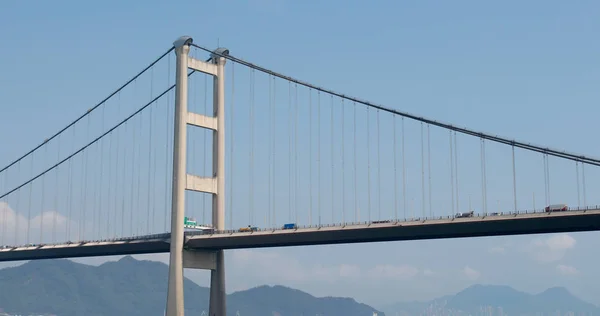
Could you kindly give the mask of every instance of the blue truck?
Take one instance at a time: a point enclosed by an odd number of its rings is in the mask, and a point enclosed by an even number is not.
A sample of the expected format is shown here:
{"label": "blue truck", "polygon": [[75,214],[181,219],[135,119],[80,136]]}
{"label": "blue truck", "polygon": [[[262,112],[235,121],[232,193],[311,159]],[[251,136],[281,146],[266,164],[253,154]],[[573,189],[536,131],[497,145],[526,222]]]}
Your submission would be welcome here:
{"label": "blue truck", "polygon": [[291,229],[296,229],[297,227],[298,226],[294,223],[287,223],[289,224],[284,224],[283,228],[284,230]]}

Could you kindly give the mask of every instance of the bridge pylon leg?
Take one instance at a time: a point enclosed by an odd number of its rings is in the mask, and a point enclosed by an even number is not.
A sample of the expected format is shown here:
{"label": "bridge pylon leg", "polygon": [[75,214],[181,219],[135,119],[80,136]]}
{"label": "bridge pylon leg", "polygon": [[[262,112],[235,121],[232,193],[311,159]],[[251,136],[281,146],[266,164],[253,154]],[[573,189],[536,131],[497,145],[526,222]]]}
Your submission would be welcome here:
{"label": "bridge pylon leg", "polygon": [[216,255],[216,269],[211,270],[211,276],[210,295],[209,308],[210,316],[226,316],[226,303],[225,280],[224,255],[224,250],[219,250]]}
{"label": "bridge pylon leg", "polygon": [[167,302],[166,315],[171,316],[184,316],[183,270],[184,223],[185,208],[186,172],[186,157],[187,109],[188,87],[187,73],[188,65],[188,58],[192,39],[188,37],[182,37],[174,42],[176,57],[175,120],[173,168],[172,201],[171,227],[169,273],[167,295]]}
{"label": "bridge pylon leg", "polygon": [[[225,231],[225,136],[224,69],[226,59],[213,53],[212,60],[217,67],[217,74],[214,78],[213,91],[213,111],[217,121],[217,130],[213,131],[213,173],[217,181],[217,192],[213,196],[213,207],[212,211],[213,225],[217,231]],[[224,250],[219,250],[216,255],[216,269],[211,270],[211,285],[210,289],[209,316],[226,316],[225,270],[224,259]],[[219,53],[228,53],[228,49],[218,48]]]}

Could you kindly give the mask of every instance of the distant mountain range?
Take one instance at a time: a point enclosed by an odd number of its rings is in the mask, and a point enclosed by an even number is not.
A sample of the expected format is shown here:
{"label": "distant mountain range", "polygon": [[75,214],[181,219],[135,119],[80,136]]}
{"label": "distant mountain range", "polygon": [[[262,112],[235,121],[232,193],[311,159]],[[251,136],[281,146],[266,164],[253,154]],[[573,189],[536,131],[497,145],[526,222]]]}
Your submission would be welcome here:
{"label": "distant mountain range", "polygon": [[[90,266],[67,260],[50,260],[32,261],[20,266],[0,270],[0,313],[27,315],[32,314],[54,314],[58,316],[98,316],[115,315],[162,316],[165,308],[168,271],[166,264],[152,261],[140,261],[128,256],[116,262],[110,262],[97,266]],[[335,315],[344,316],[372,316],[375,309],[367,305],[358,303],[350,298],[337,298],[333,297],[317,298],[307,293],[281,286],[262,286],[230,294],[227,299],[228,310],[227,315],[235,315],[238,310],[241,316]],[[208,312],[209,290],[187,279],[184,282],[186,315],[200,315],[204,311]]]}
{"label": "distant mountain range", "polygon": [[533,315],[537,316],[554,315],[569,315],[569,311],[576,315],[600,315],[600,307],[584,301],[574,296],[566,289],[562,287],[550,288],[539,294],[530,294],[518,291],[508,286],[482,285],[473,285],[454,295],[450,295],[426,302],[409,302],[394,304],[383,309],[390,316],[400,315],[404,316],[411,315],[491,315],[495,316],[514,315]]}
{"label": "distant mountain range", "polygon": [[[140,261],[128,256],[116,262],[110,262],[97,266],[90,266],[67,260],[50,260],[32,261],[20,266],[0,270],[0,313],[27,315],[32,314],[54,314],[58,316],[76,316],[125,315],[162,316],[165,308],[168,267],[163,263],[151,261]],[[552,288],[534,295],[518,291],[506,286],[474,285],[454,295],[445,296],[431,301],[398,303],[383,309],[388,316],[427,315],[445,316],[454,315],[492,316],[517,315],[558,315],[567,315],[572,312],[576,315],[600,315],[600,308],[575,297],[564,288]],[[241,316],[298,316],[302,315],[345,316],[372,316],[374,311],[383,316],[383,312],[349,298],[324,297],[318,298],[301,291],[281,286],[260,286],[255,288],[230,294],[227,299],[228,315],[234,316],[238,310]],[[186,311],[187,315],[199,315],[208,309],[209,290],[187,279],[184,281]]]}

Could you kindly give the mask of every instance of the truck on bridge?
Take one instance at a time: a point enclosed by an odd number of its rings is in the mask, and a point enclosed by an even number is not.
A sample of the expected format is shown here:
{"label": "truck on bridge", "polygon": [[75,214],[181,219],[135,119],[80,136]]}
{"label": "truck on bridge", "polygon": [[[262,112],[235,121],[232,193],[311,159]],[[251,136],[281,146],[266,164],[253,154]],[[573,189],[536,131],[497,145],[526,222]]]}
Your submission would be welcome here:
{"label": "truck on bridge", "polygon": [[545,212],[553,212],[568,211],[568,205],[564,204],[554,204],[546,207],[545,208]]}
{"label": "truck on bridge", "polygon": [[283,229],[285,230],[292,229],[296,229],[299,227],[294,223],[287,223],[289,224],[284,224]]}
{"label": "truck on bridge", "polygon": [[258,227],[254,227],[250,225],[247,226],[249,227],[243,227],[238,230],[240,232],[251,232],[258,231]]}
{"label": "truck on bridge", "polygon": [[457,213],[455,216],[455,218],[466,218],[473,217],[474,215],[474,211],[468,211],[470,212]]}

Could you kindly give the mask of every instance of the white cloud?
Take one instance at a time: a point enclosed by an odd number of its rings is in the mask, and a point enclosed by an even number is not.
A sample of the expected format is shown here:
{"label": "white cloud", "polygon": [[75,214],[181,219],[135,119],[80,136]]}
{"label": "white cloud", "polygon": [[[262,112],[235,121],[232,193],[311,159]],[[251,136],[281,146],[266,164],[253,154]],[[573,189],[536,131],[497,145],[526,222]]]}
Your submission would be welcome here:
{"label": "white cloud", "polygon": [[476,280],[480,277],[481,273],[478,271],[468,266],[466,266],[463,268],[463,272],[466,277],[471,280]]}
{"label": "white cloud", "polygon": [[[34,216],[30,220],[22,214],[15,212],[6,202],[0,202],[0,243],[7,245],[19,245],[26,244],[29,239],[29,243],[48,243],[54,241],[66,241],[66,239],[78,240],[79,224],[73,221],[69,221],[66,217],[55,211],[45,211],[41,214]],[[70,234],[66,233],[69,226]]]}
{"label": "white cloud", "polygon": [[579,271],[574,267],[566,265],[560,264],[556,266],[556,268],[558,271],[560,273],[564,275],[575,275],[579,274]]}
{"label": "white cloud", "polygon": [[563,258],[568,250],[574,248],[576,244],[576,240],[568,234],[556,234],[544,239],[540,238],[534,239],[527,249],[537,261],[546,263],[558,261]]}

